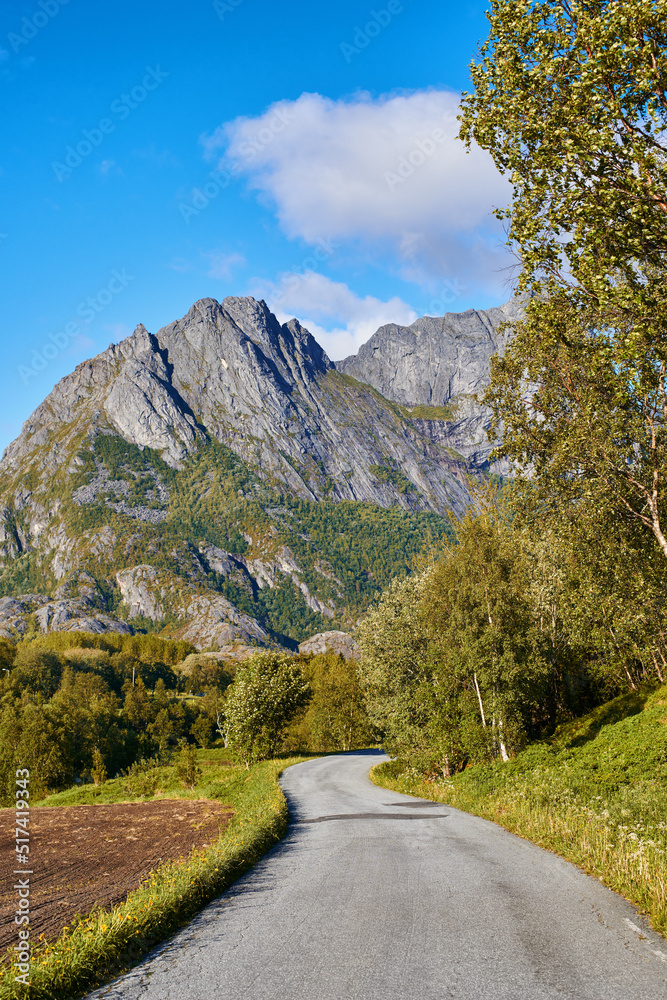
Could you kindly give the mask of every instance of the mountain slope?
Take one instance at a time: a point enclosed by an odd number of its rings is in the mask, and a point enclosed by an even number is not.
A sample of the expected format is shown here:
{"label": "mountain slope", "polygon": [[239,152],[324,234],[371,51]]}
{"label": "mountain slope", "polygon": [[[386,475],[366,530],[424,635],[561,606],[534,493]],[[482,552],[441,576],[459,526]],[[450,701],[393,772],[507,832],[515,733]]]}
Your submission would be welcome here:
{"label": "mountain slope", "polygon": [[[391,324],[383,326],[362,346],[357,354],[336,363],[338,370],[372,386],[385,397],[409,409],[419,430],[439,443],[450,446],[477,468],[486,468],[492,445],[487,436],[490,412],[478,404],[475,397],[488,383],[491,356],[505,350],[508,334],[499,330],[502,324],[514,322],[522,315],[521,300],[514,298],[502,306],[485,311],[469,310],[460,314],[449,313],[442,317],[422,317],[408,327]],[[420,416],[428,416],[429,407],[433,415],[440,412],[445,420],[419,420]],[[507,463],[494,466],[494,471],[509,473]]]}
{"label": "mountain slope", "polygon": [[[91,606],[141,627],[166,627],[201,646],[238,640],[265,642],[273,637],[295,641],[337,623],[348,627],[392,575],[405,573],[424,544],[447,531],[442,515],[451,507],[461,511],[467,500],[467,474],[489,467],[477,454],[472,462],[452,448],[447,435],[452,424],[439,410],[411,409],[335,367],[297,319],[281,325],[263,302],[231,296],[220,303],[208,298],[196,303],[185,317],[152,335],[140,324],[132,336],[82,364],[60,382],[29,419],[0,462],[0,591],[7,595],[52,595]],[[82,608],[60,608],[59,628],[82,616]],[[13,618],[7,629],[25,630],[32,612]],[[395,397],[402,371],[393,377]],[[459,438],[466,431],[457,419]]]}

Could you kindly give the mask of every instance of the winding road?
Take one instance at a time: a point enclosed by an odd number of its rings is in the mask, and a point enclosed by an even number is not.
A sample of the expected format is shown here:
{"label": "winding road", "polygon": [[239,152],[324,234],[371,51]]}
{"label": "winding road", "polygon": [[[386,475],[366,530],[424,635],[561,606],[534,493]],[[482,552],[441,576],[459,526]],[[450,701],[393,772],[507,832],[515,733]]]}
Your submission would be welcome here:
{"label": "winding road", "polygon": [[250,872],[204,910],[190,924],[127,975],[90,996],[110,1000],[438,1000],[664,1000],[667,996],[667,941],[650,931],[631,905],[570,864],[491,823],[446,806],[394,793],[374,786],[367,777],[370,766],[384,758],[379,752],[365,751],[311,760],[288,769],[280,780],[292,815],[288,835]]}

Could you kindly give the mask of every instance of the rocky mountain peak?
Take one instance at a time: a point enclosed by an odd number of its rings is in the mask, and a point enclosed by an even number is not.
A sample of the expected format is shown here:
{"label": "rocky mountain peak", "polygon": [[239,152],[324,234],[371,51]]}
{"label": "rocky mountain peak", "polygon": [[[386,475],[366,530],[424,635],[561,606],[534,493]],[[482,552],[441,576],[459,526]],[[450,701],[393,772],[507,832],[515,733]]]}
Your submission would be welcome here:
{"label": "rocky mountain peak", "polygon": [[407,405],[445,406],[454,398],[477,393],[488,381],[491,355],[505,350],[507,334],[499,332],[499,327],[518,318],[521,312],[521,300],[514,298],[500,307],[484,310],[471,309],[460,313],[448,313],[441,317],[423,316],[407,327],[394,324],[383,325],[356,354],[336,363],[337,369],[371,385],[389,399]]}
{"label": "rocky mountain peak", "polygon": [[[425,435],[461,456],[478,468],[487,465],[494,443],[488,437],[491,412],[480,404],[478,396],[488,384],[491,356],[504,352],[511,328],[502,329],[521,317],[523,305],[522,298],[512,298],[502,306],[485,310],[472,309],[459,313],[448,313],[441,317],[423,316],[407,327],[394,324],[383,325],[360,349],[358,354],[335,364],[338,370],[372,386],[386,398],[407,407],[414,415],[416,423]],[[510,474],[509,462],[503,461],[494,466],[493,471]]]}
{"label": "rocky mountain peak", "polygon": [[335,366],[297,318],[282,324],[261,299],[231,296],[221,301],[200,298],[183,317],[151,333],[141,322],[130,336],[78,366],[59,383],[29,418],[0,463],[0,595],[12,599],[0,609],[0,628],[22,632],[36,616],[42,629],[121,628],[124,620],[164,620],[198,645],[239,640],[264,643],[289,606],[310,634],[322,630],[327,641],[358,619],[361,597],[408,567],[416,540],[446,530],[440,514],[463,510],[469,498],[467,476],[489,471],[488,416],[473,395],[488,379],[490,354],[505,347],[499,325],[518,314],[515,306],[419,319],[409,326],[384,325],[356,355]]}
{"label": "rocky mountain peak", "polygon": [[488,379],[490,354],[505,347],[499,324],[515,315],[513,303],[494,310],[421,318],[408,327],[383,326],[356,355],[335,366],[297,318],[281,324],[263,300],[232,296],[221,301],[201,298],[183,317],[152,333],[140,323],[129,337],[81,364],[60,381],[28,420],[0,462],[0,595],[12,600],[0,609],[0,628],[21,633],[36,616],[42,629],[121,628],[122,621],[165,620],[176,633],[201,645],[236,640],[266,643],[270,630],[285,626],[287,605],[310,635],[355,623],[366,595],[409,567],[417,542],[446,529],[440,514],[463,510],[469,498],[467,476],[489,471],[488,417],[473,397]]}
{"label": "rocky mountain peak", "polygon": [[281,332],[281,325],[264,300],[256,300],[252,297],[245,297],[229,296],[224,299],[220,305],[220,309],[251,339],[263,346],[275,347],[280,340]]}
{"label": "rocky mountain peak", "polygon": [[135,343],[140,350],[150,350],[153,346],[153,342],[151,336],[147,330],[143,323],[139,323],[136,327],[130,339]]}

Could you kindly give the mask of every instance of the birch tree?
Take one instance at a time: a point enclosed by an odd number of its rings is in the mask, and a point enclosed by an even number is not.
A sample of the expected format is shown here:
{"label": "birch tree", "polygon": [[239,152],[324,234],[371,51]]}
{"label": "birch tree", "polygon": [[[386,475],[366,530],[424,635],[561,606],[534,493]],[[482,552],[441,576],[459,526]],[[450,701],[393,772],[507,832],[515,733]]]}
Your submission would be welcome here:
{"label": "birch tree", "polygon": [[426,612],[425,597],[431,583],[431,570],[401,580],[393,581],[359,627],[357,638],[362,650],[362,658],[358,668],[359,681],[365,693],[369,717],[383,736],[386,748],[393,753],[408,753],[429,745],[429,706],[420,696],[421,689],[430,683],[429,645],[433,635]]}
{"label": "birch tree", "polygon": [[544,637],[539,628],[528,597],[529,567],[519,534],[512,531],[494,490],[477,491],[475,505],[455,525],[457,543],[435,569],[427,600],[430,622],[438,637],[439,656],[434,681],[449,688],[456,678],[469,714],[474,706],[491,752],[507,761],[511,752],[519,750],[529,732],[532,736],[545,721],[549,676]]}
{"label": "birch tree", "polygon": [[310,696],[310,688],[299,664],[289,655],[276,653],[254,654],[238,667],[235,679],[229,690],[225,710],[225,744],[237,752],[248,768],[254,762],[273,756],[279,750],[282,737],[288,724]]}
{"label": "birch tree", "polygon": [[509,221],[508,235],[520,267],[518,287],[530,293],[525,322],[518,324],[505,358],[495,361],[487,401],[494,411],[496,431],[502,426],[501,451],[531,471],[544,503],[611,507],[621,521],[640,524],[667,558],[665,431],[667,424],[667,153],[667,0],[491,0],[490,34],[471,70],[475,89],[463,98],[461,137],[486,149],[513,184],[512,204],[495,208],[498,216]]}

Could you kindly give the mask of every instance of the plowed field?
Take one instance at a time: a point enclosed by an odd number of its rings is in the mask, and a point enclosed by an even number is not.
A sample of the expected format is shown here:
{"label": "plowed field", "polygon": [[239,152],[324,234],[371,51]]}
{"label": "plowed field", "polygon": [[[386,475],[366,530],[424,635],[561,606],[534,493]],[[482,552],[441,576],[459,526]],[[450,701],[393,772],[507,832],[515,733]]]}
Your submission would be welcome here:
{"label": "plowed field", "polygon": [[[161,862],[184,858],[195,848],[203,848],[213,842],[228,823],[232,813],[230,808],[209,800],[176,799],[151,801],[129,804],[89,805],[70,807],[38,807],[30,810],[30,865],[24,866],[34,872],[30,877],[30,924],[33,943],[43,932],[47,939],[54,939],[75,914],[86,914],[96,904],[107,906],[120,902]],[[17,941],[17,927],[14,923],[18,895],[13,888],[16,877],[14,810],[0,808],[0,956]]]}

